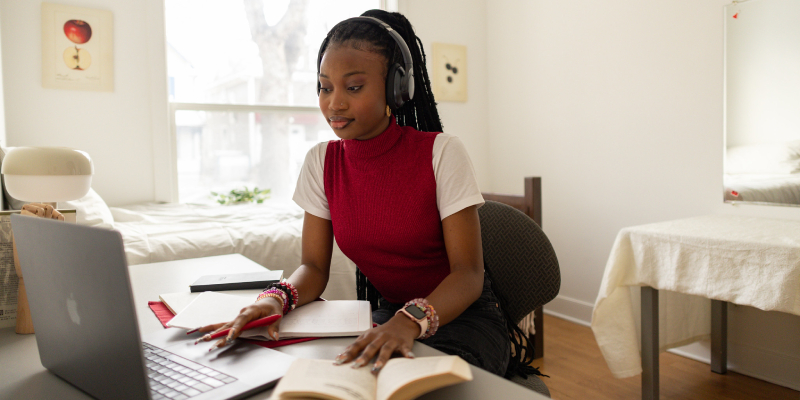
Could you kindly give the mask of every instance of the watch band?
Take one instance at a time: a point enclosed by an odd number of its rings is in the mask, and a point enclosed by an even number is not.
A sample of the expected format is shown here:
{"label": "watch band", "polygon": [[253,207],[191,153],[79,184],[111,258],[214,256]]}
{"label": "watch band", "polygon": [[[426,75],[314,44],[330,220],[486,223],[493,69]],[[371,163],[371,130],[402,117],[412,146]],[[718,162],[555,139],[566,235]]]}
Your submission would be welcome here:
{"label": "watch band", "polygon": [[420,333],[417,338],[418,339],[425,335],[427,331],[428,325],[427,317],[425,317],[418,319],[408,312],[405,307],[399,309],[396,313],[401,313],[405,315],[420,326]]}

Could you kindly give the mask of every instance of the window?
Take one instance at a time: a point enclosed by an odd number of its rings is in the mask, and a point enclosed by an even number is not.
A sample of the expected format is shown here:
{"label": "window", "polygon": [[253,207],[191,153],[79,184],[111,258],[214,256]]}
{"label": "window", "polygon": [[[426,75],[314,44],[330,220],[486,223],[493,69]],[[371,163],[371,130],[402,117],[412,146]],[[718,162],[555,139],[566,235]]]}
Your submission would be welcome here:
{"label": "window", "polygon": [[316,63],[319,46],[328,30],[341,20],[358,15],[368,9],[385,7],[385,0],[166,0],[166,24],[170,111],[177,169],[178,201],[200,203],[212,202],[211,191],[224,192],[245,186],[271,190],[273,197],[286,198],[291,196],[306,153],[315,143],[336,138],[318,111],[316,91]]}

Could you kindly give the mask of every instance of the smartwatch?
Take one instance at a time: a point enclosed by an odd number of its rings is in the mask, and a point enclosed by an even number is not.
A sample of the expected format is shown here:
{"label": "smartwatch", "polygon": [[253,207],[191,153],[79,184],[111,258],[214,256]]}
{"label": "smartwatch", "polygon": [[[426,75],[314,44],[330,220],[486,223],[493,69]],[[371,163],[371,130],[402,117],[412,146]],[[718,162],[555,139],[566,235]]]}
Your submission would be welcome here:
{"label": "smartwatch", "polygon": [[397,313],[402,313],[408,317],[419,325],[421,330],[418,338],[422,337],[426,333],[428,326],[427,316],[425,312],[416,305],[410,304],[412,305],[405,306],[397,311]]}

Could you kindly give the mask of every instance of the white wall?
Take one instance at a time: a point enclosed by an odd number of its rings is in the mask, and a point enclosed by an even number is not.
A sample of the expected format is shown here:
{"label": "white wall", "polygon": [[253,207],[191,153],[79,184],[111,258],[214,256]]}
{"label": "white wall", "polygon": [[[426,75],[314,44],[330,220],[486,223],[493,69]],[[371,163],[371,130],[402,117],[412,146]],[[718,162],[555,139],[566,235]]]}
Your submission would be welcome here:
{"label": "white wall", "polygon": [[[399,0],[398,11],[408,18],[422,42],[428,58],[428,71],[431,72],[432,42],[465,45],[467,48],[467,83],[468,101],[464,103],[458,102],[438,102],[438,108],[445,132],[457,135],[465,145],[475,169],[481,190],[486,190],[491,186],[487,147],[489,143],[489,126],[487,86],[487,47],[486,0],[439,0],[435,1],[417,0]],[[517,185],[522,188],[522,179]]]}
{"label": "white wall", "polygon": [[[545,309],[588,324],[607,258],[616,235],[622,227],[712,213],[722,213],[800,219],[800,208],[731,205],[722,203],[723,109],[723,5],[729,1],[695,1],[647,2],[632,0],[610,2],[493,0],[487,3],[487,33],[490,190],[519,193],[523,175],[543,176],[543,226],[559,255],[562,277],[561,295]],[[739,306],[731,308],[730,357],[735,369],[786,383],[790,373],[765,371],[771,361],[796,371],[800,356],[795,339],[784,336],[796,332],[800,317],[783,314],[771,315],[765,323],[742,313]],[[746,342],[742,333],[750,326],[760,326],[762,341]]]}
{"label": "white wall", "polygon": [[93,0],[73,1],[69,5],[110,10],[114,17],[114,71],[115,79],[113,92],[98,92],[44,89],[41,84],[41,2],[4,0],[0,4],[4,93],[7,137],[9,146],[67,146],[87,151],[93,158],[96,173],[93,179],[93,188],[111,205],[154,200],[154,147],[153,136],[156,129],[167,129],[166,72],[163,73],[163,95],[153,94],[159,90],[151,76],[165,65],[164,43],[160,51],[152,45],[152,35],[159,32],[150,25],[158,22],[158,0]]}

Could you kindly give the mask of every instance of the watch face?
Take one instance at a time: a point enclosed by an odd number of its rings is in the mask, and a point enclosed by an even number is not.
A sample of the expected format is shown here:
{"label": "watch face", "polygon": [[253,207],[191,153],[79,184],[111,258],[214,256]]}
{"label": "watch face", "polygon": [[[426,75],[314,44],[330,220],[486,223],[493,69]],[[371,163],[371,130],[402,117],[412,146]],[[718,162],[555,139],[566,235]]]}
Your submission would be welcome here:
{"label": "watch face", "polygon": [[419,320],[425,318],[426,316],[425,312],[423,311],[418,307],[414,305],[409,306],[404,309],[417,319]]}

